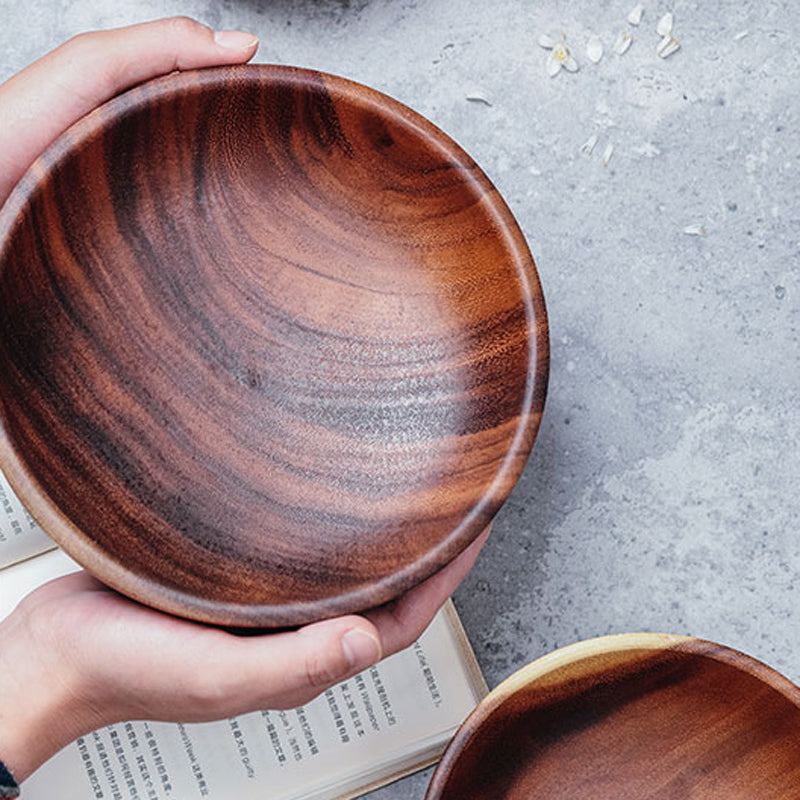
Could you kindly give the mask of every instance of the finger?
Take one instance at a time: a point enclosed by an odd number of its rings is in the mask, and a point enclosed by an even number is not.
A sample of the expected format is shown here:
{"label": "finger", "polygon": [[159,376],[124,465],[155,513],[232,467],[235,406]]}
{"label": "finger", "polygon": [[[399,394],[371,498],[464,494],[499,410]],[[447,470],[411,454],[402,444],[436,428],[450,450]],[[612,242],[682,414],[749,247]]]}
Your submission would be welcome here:
{"label": "finger", "polygon": [[203,670],[196,672],[192,679],[197,683],[191,690],[195,700],[190,711],[198,714],[194,721],[266,708],[281,709],[303,704],[333,685],[367,668],[381,659],[383,652],[378,632],[370,622],[358,616],[348,616],[312,624],[296,631],[253,637],[242,637],[220,632],[212,648],[204,641],[202,650]]}
{"label": "finger", "polygon": [[[306,702],[329,687],[361,671],[382,658],[409,646],[420,636],[443,604],[470,570],[490,532],[490,525],[471,545],[447,566],[420,585],[393,602],[363,615],[345,617],[314,624],[291,633],[241,640],[243,646],[254,645],[244,662],[254,667],[246,676],[244,688],[223,690],[229,699],[235,692],[246,693],[256,687],[274,686],[274,693],[269,697],[262,696],[251,708],[290,707]],[[230,674],[234,664],[220,665],[220,678]],[[244,658],[242,652],[234,658]]]}
{"label": "finger", "polygon": [[254,35],[239,31],[214,31],[191,18],[175,17],[107,31],[97,31],[76,36],[29,66],[0,86],[0,105],[3,121],[0,131],[0,205],[36,157],[66,128],[100,104],[127,88],[150,78],[176,70],[245,62],[254,55],[259,41]]}
{"label": "finger", "polygon": [[383,644],[384,657],[410,646],[423,633],[437,612],[469,572],[473,565],[491,530],[489,525],[479,537],[448,565],[421,584],[393,602],[365,614],[378,630]]}

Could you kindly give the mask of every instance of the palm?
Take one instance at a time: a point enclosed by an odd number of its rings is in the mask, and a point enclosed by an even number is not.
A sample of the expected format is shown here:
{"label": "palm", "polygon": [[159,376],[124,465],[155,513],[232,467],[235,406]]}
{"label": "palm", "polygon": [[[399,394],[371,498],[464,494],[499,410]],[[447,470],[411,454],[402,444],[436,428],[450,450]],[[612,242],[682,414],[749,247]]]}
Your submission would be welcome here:
{"label": "palm", "polygon": [[420,635],[435,613],[471,567],[489,530],[445,569],[393,603],[359,616],[346,616],[309,625],[294,631],[243,636],[174,617],[128,600],[82,572],[62,577],[38,589],[24,600],[20,610],[29,617],[29,626],[46,645],[46,655],[80,696],[76,699],[91,712],[90,727],[98,727],[127,717],[184,721],[204,721],[263,708],[291,708],[302,704],[355,671],[342,647],[342,635],[350,629],[370,630],[382,644],[384,657],[409,645]]}
{"label": "palm", "polygon": [[[245,637],[178,618],[140,605],[113,592],[82,571],[51,582],[26,598],[23,608],[47,640],[51,658],[73,674],[95,711],[97,727],[122,717],[198,721],[269,707],[289,707],[302,704],[334,680],[345,677],[350,669],[338,642],[344,629],[352,626],[356,618],[343,618],[292,632]],[[299,671],[290,666],[300,653],[310,662]],[[308,652],[312,647],[320,651],[315,654]]]}

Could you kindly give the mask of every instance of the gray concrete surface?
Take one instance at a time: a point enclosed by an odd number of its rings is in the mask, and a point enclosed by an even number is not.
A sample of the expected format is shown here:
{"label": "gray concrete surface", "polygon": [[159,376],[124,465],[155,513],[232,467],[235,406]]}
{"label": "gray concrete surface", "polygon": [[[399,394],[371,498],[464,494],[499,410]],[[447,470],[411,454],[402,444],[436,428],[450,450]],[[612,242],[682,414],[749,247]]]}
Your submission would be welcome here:
{"label": "gray concrete surface", "polygon": [[[490,686],[547,650],[584,638],[620,631],[654,630],[697,635],[743,649],[800,682],[800,459],[796,446],[800,436],[800,200],[800,59],[800,6],[789,1],[647,2],[631,48],[620,57],[610,47],[634,2],[456,2],[449,0],[40,0],[31,4],[0,0],[0,79],[75,32],[176,13],[193,15],[215,27],[247,27],[263,42],[256,60],[298,64],[345,75],[389,93],[426,115],[463,145],[494,179],[528,236],[548,299],[552,341],[551,390],[535,453],[474,570],[455,597]],[[563,29],[580,63],[580,72],[547,78],[539,34]],[[671,10],[682,49],[664,61],[656,56],[656,20]],[[429,772],[371,794],[372,800],[422,799]],[[592,32],[601,35],[607,53],[596,67],[584,56],[585,41]],[[600,138],[590,157],[579,148],[594,132]],[[607,168],[600,157],[608,142],[615,147]],[[466,99],[479,90],[492,105]],[[707,235],[685,234],[689,226],[704,227]]]}

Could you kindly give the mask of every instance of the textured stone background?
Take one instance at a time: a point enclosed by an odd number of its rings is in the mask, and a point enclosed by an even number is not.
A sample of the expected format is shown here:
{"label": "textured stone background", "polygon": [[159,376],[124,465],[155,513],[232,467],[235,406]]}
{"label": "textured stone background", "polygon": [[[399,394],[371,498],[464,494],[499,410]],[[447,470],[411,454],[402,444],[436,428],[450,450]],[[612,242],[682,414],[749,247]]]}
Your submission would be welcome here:
{"label": "textured stone background", "polygon": [[[431,118],[475,156],[505,196],[529,239],[548,299],[552,341],[551,391],[539,439],[522,481],[499,516],[493,536],[456,599],[490,686],[544,652],[580,639],[620,631],[654,630],[697,635],[740,648],[800,681],[800,455],[800,339],[800,137],[799,4],[784,2],[648,3],[629,52],[620,57],[609,50],[633,2],[556,2],[421,0],[40,0],[30,3],[0,0],[0,79],[75,32],[176,13],[192,15],[217,28],[242,26],[262,37],[257,60],[296,64],[345,75],[391,94]],[[537,37],[552,29],[566,31],[582,69],[548,79]],[[656,57],[656,20],[671,9],[682,50],[665,61]],[[371,794],[374,800],[422,799],[429,772]],[[589,33],[602,35],[607,53],[597,67],[583,53]],[[594,132],[600,141],[590,158],[579,147]],[[600,161],[607,142],[616,148],[607,168]],[[705,225],[707,236],[688,236],[683,228]],[[479,89],[492,105],[465,99]]]}

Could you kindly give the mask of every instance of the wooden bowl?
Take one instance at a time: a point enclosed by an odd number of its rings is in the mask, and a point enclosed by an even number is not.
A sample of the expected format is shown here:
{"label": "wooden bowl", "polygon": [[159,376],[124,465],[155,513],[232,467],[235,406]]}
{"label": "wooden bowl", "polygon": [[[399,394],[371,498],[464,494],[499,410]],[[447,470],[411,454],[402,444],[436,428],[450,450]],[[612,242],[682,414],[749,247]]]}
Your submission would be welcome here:
{"label": "wooden bowl", "polygon": [[691,800],[794,800],[800,797],[800,689],[766,665],[721,645],[686,637],[644,633],[602,637],[561,649],[521,669],[488,695],[458,731],[435,772],[425,800]]}
{"label": "wooden bowl", "polygon": [[174,74],[145,84],[109,102],[70,129],[32,167],[0,214],[0,465],[30,511],[67,552],[102,580],[131,597],[180,615],[219,624],[260,627],[287,626],[367,608],[390,600],[445,566],[488,525],[521,473],[534,440],[545,397],[548,363],[547,317],[533,261],[516,222],[491,182],[453,141],[418,114],[382,94],[335,76],[276,66],[246,66]]}
{"label": "wooden bowl", "polygon": [[800,689],[766,665],[736,651],[698,639],[656,634],[626,634],[582,642],[555,652],[523,668],[487,696],[454,737],[434,775],[425,800],[701,800],[795,800],[800,797]]}

